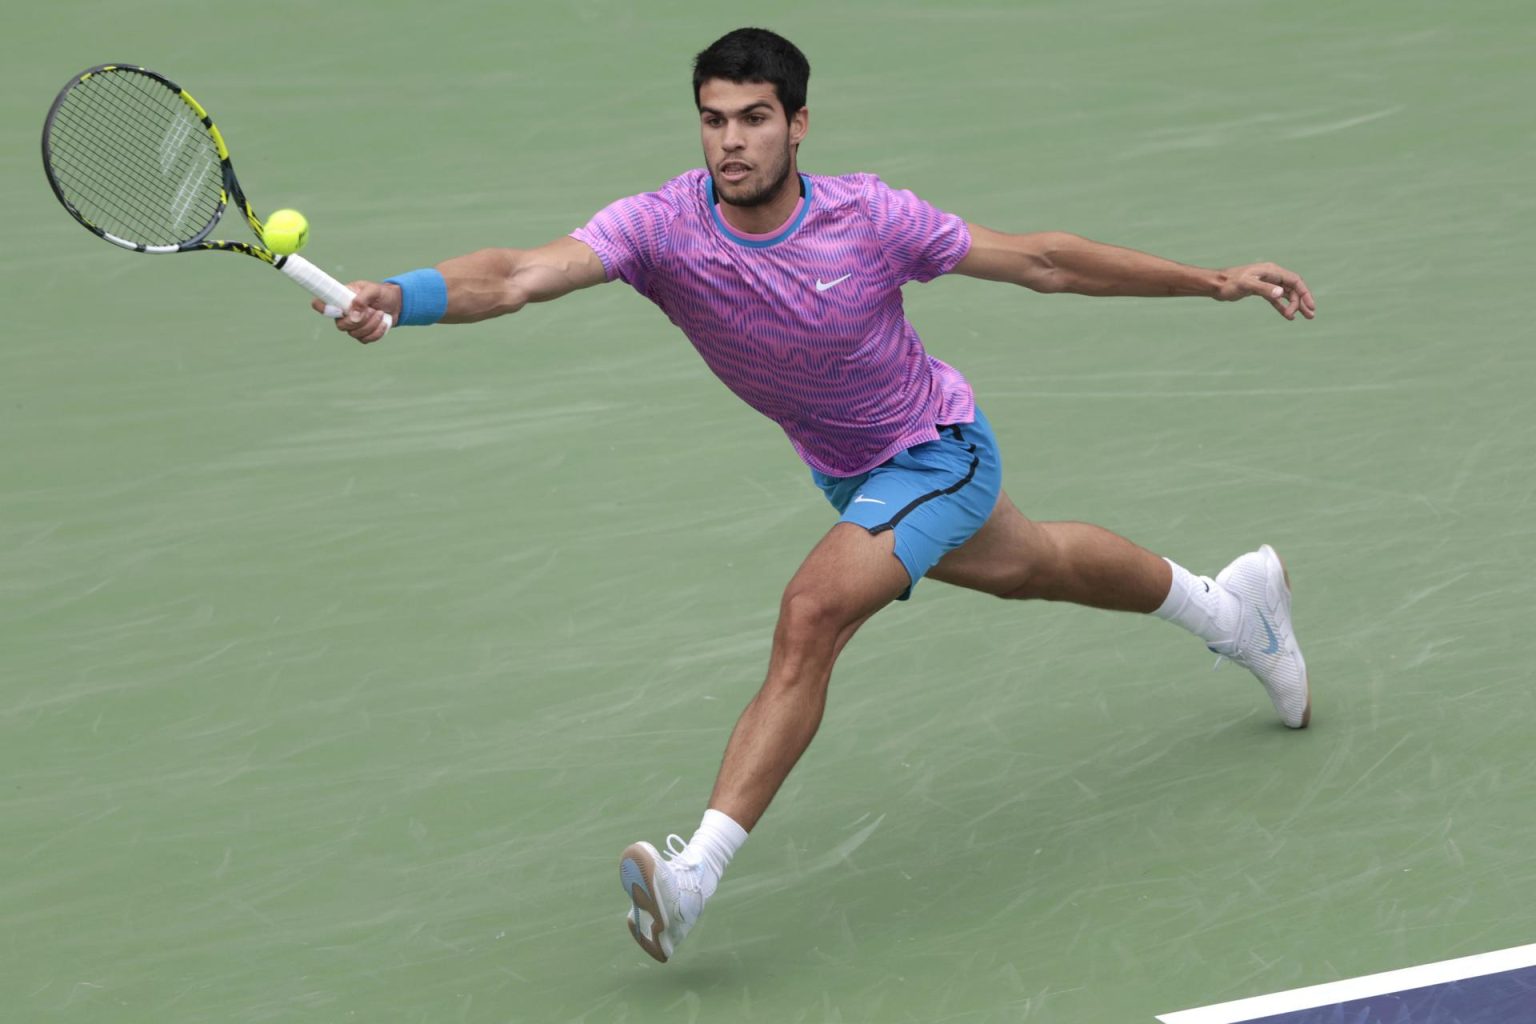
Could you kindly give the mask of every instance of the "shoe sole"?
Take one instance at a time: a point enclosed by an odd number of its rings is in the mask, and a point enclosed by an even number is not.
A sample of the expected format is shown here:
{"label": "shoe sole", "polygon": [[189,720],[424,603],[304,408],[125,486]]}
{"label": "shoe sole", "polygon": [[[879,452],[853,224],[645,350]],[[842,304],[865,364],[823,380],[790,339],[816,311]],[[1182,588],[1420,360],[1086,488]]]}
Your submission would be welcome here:
{"label": "shoe sole", "polygon": [[[1298,657],[1302,663],[1303,686],[1306,696],[1306,701],[1299,725],[1289,728],[1304,729],[1309,726],[1311,711],[1310,688],[1310,673],[1306,666],[1305,657],[1300,653],[1299,642],[1296,647]],[[1285,588],[1285,610],[1287,621],[1291,621],[1290,604],[1292,594],[1291,581],[1283,560],[1273,548],[1268,545],[1263,546],[1281,567]],[[1295,643],[1294,623],[1292,623],[1291,632],[1293,643]]]}
{"label": "shoe sole", "polygon": [[[634,843],[622,853],[620,867],[621,885],[634,906],[626,918],[627,929],[638,945],[651,957],[661,963],[668,963],[668,956],[660,942],[667,925],[666,915],[656,897],[655,866],[655,851],[648,843]],[[642,912],[650,916],[651,924],[648,935],[639,925],[639,916]]]}

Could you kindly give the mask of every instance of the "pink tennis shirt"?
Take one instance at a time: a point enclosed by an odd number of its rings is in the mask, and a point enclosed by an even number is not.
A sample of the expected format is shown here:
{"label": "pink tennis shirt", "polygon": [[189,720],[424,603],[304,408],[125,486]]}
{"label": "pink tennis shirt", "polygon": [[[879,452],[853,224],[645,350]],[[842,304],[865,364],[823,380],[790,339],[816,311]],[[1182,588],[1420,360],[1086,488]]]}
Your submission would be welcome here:
{"label": "pink tennis shirt", "polygon": [[597,252],[609,280],[622,279],[661,308],[690,340],[712,370],[736,395],[781,426],[804,463],[828,475],[844,477],[865,473],[907,447],[938,438],[936,426],[974,420],[972,387],[958,371],[928,354],[904,313],[901,288],[908,281],[926,282],[952,270],[967,254],[971,241],[965,221],[865,173],[834,177],[801,175],[805,195],[796,214],[771,236],[745,235],[730,229],[718,212],[709,173],[699,168],[669,181],[657,191],[620,199],[571,235]]}

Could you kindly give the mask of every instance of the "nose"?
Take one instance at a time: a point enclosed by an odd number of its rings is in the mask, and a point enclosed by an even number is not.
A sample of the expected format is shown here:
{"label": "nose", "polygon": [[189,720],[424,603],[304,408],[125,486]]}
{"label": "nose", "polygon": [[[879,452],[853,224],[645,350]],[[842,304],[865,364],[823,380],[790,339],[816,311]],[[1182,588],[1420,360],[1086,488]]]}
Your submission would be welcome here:
{"label": "nose", "polygon": [[733,121],[728,121],[722,139],[722,147],[729,152],[738,151],[745,148],[745,139],[739,126]]}

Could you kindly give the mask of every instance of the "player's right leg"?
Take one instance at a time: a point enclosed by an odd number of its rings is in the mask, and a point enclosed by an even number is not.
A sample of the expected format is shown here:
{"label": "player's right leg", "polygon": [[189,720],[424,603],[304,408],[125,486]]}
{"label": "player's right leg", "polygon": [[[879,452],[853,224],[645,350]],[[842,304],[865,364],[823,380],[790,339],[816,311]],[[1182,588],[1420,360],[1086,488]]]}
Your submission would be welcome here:
{"label": "player's right leg", "polygon": [[986,524],[962,546],[950,552],[927,574],[934,579],[1007,598],[1067,601],[1093,607],[1155,614],[1184,626],[1205,641],[1211,650],[1249,669],[1261,681],[1284,724],[1303,729],[1310,720],[1309,678],[1291,623],[1289,578],[1277,555],[1267,546],[1236,559],[1213,580],[1192,575],[1179,566],[1103,528],[1083,523],[1030,521],[1002,494]]}
{"label": "player's right leg", "polygon": [[766,680],[742,714],[729,741],[709,804],[751,830],[819,727],[834,661],[856,630],[876,612],[905,592],[912,583],[905,565],[893,555],[894,539],[890,534],[873,535],[850,522],[835,525],[806,559],[783,593]]}
{"label": "player's right leg", "polygon": [[874,535],[853,523],[838,523],[812,551],[783,593],[766,681],[743,712],[730,738],[704,820],[692,841],[670,836],[666,854],[645,841],[633,844],[621,854],[620,881],[633,904],[626,921],[633,938],[651,957],[665,963],[698,919],[726,864],[761,816],[819,728],[833,665],[846,643],[868,618],[907,590],[913,581],[903,563],[895,557],[893,534]]}

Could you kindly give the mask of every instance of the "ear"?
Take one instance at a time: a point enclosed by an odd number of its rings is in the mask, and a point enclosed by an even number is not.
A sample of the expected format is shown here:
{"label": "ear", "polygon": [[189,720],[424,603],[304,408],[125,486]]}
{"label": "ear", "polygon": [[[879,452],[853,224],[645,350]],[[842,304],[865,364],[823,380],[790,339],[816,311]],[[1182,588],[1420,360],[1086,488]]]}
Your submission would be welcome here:
{"label": "ear", "polygon": [[797,146],[808,133],[809,117],[808,108],[802,106],[790,119],[790,143]]}

